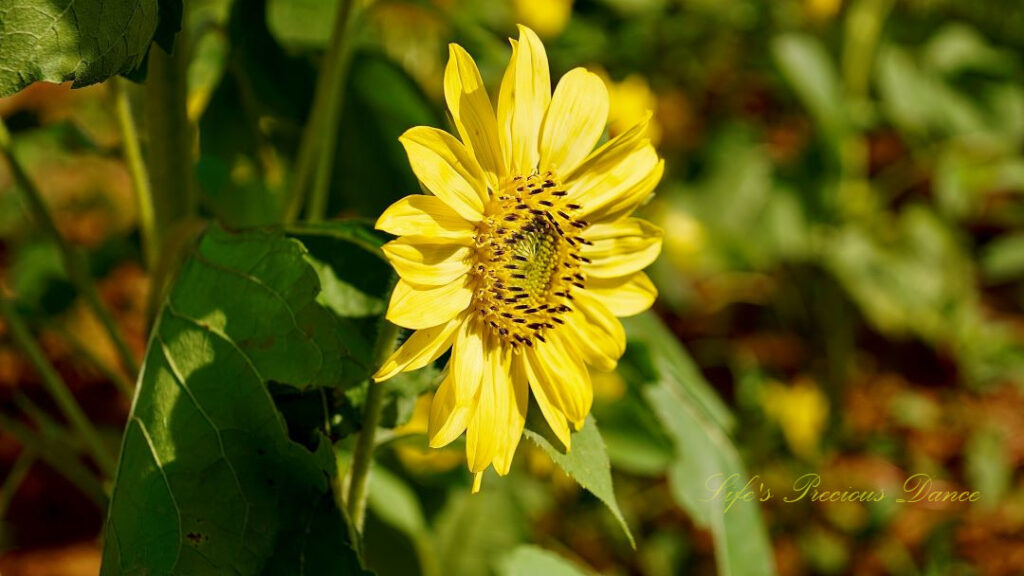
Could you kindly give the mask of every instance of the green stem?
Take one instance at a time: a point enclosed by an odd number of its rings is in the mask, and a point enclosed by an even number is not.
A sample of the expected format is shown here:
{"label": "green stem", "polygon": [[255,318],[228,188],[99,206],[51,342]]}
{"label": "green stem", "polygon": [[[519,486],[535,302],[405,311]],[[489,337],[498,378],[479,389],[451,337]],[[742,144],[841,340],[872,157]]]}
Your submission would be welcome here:
{"label": "green stem", "polygon": [[187,38],[183,31],[176,36],[174,54],[168,54],[158,46],[153,46],[150,52],[146,85],[146,116],[148,128],[148,167],[151,178],[155,233],[160,238],[164,238],[175,223],[190,217],[196,213],[197,203],[193,178],[193,131],[187,115]]}
{"label": "green stem", "polygon": [[51,325],[71,347],[75,352],[83,357],[111,381],[114,385],[126,398],[131,399],[133,395],[133,386],[125,376],[116,368],[110,365],[87,348],[84,343],[73,334],[64,326],[54,322]]}
{"label": "green stem", "polygon": [[23,447],[21,452],[15,461],[5,480],[0,488],[0,519],[5,516],[10,503],[27,476],[36,459],[34,453],[30,450]]}
{"label": "green stem", "polygon": [[341,0],[338,6],[329,47],[322,64],[315,91],[311,111],[305,127],[289,189],[288,201],[283,218],[284,224],[291,224],[297,219],[305,202],[309,181],[313,177],[312,194],[307,210],[307,217],[311,220],[321,220],[326,211],[337,141],[337,132],[343,101],[350,56],[347,43],[349,23],[352,16],[355,0]]}
{"label": "green stem", "polygon": [[66,384],[54,368],[36,342],[15,309],[11,301],[0,295],[0,315],[7,323],[13,340],[25,354],[38,371],[44,386],[70,425],[81,438],[96,462],[108,477],[112,477],[115,468],[114,459],[103,442],[98,432],[89,420]]}
{"label": "green stem", "polygon": [[134,374],[139,369],[131,351],[121,334],[112,316],[101,301],[83,255],[68,243],[60,233],[39,190],[28,176],[27,172],[13,153],[11,137],[4,123],[0,119],[0,149],[7,158],[11,171],[17,186],[22,192],[36,223],[43,228],[44,233],[55,242],[62,258],[65,269],[71,281],[90,307],[104,328],[114,345],[126,370]]}
{"label": "green stem", "polygon": [[[369,471],[373,460],[376,430],[380,420],[383,397],[384,384],[371,381],[369,381],[361,432],[358,437],[353,456],[347,502],[348,511],[356,530],[362,532],[365,515]],[[374,369],[379,368],[386,360],[393,350],[399,334],[399,327],[383,319],[376,342],[374,352]]]}
{"label": "green stem", "polygon": [[155,267],[159,256],[160,240],[156,227],[151,188],[147,169],[142,154],[125,79],[115,78],[110,84],[114,94],[117,119],[121,134],[124,155],[136,197],[140,230],[142,239],[142,251],[146,268],[151,272]]}
{"label": "green stem", "polygon": [[37,436],[22,423],[7,416],[0,414],[0,429],[14,437],[23,448],[34,453],[56,471],[65,477],[96,503],[101,510],[106,510],[108,503],[108,497],[95,473],[85,466],[72,454],[66,451],[64,446],[54,442]]}

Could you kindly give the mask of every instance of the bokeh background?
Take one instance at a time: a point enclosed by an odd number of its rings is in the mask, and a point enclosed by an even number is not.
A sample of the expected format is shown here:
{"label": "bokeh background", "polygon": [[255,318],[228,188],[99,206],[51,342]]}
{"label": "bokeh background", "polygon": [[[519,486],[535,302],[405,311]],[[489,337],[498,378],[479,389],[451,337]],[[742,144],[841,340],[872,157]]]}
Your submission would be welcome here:
{"label": "bokeh background", "polygon": [[[375,217],[391,202],[418,189],[396,137],[411,125],[447,126],[441,93],[448,42],[458,42],[476,57],[487,85],[498,86],[517,21],[529,25],[545,40],[554,78],[580,64],[605,76],[611,95],[610,136],[655,111],[650,135],[666,160],[666,176],[644,215],[665,229],[664,252],[651,273],[662,295],[655,309],[736,418],[735,443],[748,469],[781,494],[806,471],[820,473],[824,488],[898,489],[909,474],[928,473],[942,489],[979,490],[983,499],[973,504],[764,503],[762,510],[780,574],[1024,575],[1024,25],[1024,4],[1002,0],[409,0],[365,4],[345,89],[328,215]],[[482,495],[441,498],[450,476],[465,474],[461,448],[427,452],[414,442],[388,443],[376,481],[393,482],[393,503],[413,493],[423,502],[418,524],[371,507],[366,548],[380,574],[428,574],[416,560],[427,546],[439,554],[491,554],[523,542],[537,542],[604,574],[716,574],[712,539],[673,499],[671,444],[637,401],[627,374],[597,377],[595,413],[609,449],[620,505],[639,542],[633,552],[606,511],[525,441],[510,479],[490,481]],[[285,204],[286,185],[336,7],[330,0],[186,1],[189,117],[196,127],[197,180],[202,213],[231,226],[274,224]],[[60,232],[89,255],[90,272],[138,358],[144,350],[152,290],[141,252],[133,187],[124,161],[111,84],[80,88],[40,84],[0,101],[0,115],[14,136],[16,150],[51,207]],[[55,410],[38,373],[0,321],[0,570],[5,576],[97,573],[103,512],[61,471],[25,449],[26,438],[45,435]],[[130,376],[120,369],[116,350],[73,288],[55,246],[30,221],[6,165],[0,167],[0,289],[12,295],[47,356],[96,424],[115,446],[130,404]],[[420,399],[400,433],[425,431],[426,399]],[[470,560],[452,574],[487,573],[486,562]],[[136,106],[145,106],[143,91],[124,85]]]}

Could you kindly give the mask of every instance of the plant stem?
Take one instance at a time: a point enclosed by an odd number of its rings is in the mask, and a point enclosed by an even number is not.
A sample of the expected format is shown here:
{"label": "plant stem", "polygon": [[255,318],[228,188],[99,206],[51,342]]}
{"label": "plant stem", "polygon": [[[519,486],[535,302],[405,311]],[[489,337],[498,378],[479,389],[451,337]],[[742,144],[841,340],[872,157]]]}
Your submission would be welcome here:
{"label": "plant stem", "polygon": [[146,85],[146,115],[148,127],[148,168],[151,176],[156,233],[162,239],[174,224],[194,214],[197,206],[193,181],[192,131],[187,114],[187,38],[183,30],[176,36],[174,54],[167,54],[160,46],[153,46],[150,52]]}
{"label": "plant stem", "polygon": [[11,435],[22,445],[23,449],[32,451],[52,468],[70,481],[87,496],[94,501],[101,510],[107,510],[108,497],[95,473],[85,466],[72,454],[65,451],[63,446],[50,440],[41,438],[34,434],[21,422],[0,414],[0,430]]}
{"label": "plant stem", "polygon": [[307,217],[311,220],[321,220],[326,211],[337,141],[337,132],[343,101],[350,55],[347,44],[349,24],[356,0],[340,0],[337,11],[329,47],[322,64],[315,91],[311,111],[305,127],[288,193],[288,201],[283,218],[284,224],[291,224],[297,219],[305,201],[310,178],[313,178],[312,195],[307,210]]}
{"label": "plant stem", "polygon": [[109,453],[98,432],[83,411],[68,387],[41,350],[12,304],[6,297],[0,296],[0,315],[7,323],[13,340],[22,350],[37,370],[45,387],[68,422],[81,438],[96,462],[108,477],[112,477],[115,468],[114,459]]}
{"label": "plant stem", "polygon": [[123,151],[136,196],[144,262],[150,273],[154,270],[159,256],[160,240],[156,226],[151,187],[147,169],[142,154],[138,138],[138,134],[129,99],[126,81],[120,78],[114,78],[110,83],[114,95],[117,120],[121,132]]}
{"label": "plant stem", "polygon": [[[368,385],[361,431],[358,437],[353,457],[347,504],[349,514],[356,530],[362,532],[365,513],[369,472],[373,458],[376,430],[380,419],[384,385],[371,380]],[[377,338],[374,351],[374,369],[380,368],[393,350],[399,333],[399,327],[386,320],[382,320],[380,331]]]}
{"label": "plant stem", "polygon": [[60,233],[39,190],[28,176],[27,172],[13,153],[11,138],[4,124],[0,119],[0,149],[7,158],[15,183],[22,192],[36,223],[43,228],[43,232],[56,243],[66,271],[70,279],[103,326],[114,345],[126,370],[134,375],[138,370],[137,364],[131,351],[116,325],[115,321],[100,299],[86,262],[84,256],[67,242]]}
{"label": "plant stem", "polygon": [[10,470],[0,489],[0,519],[6,515],[7,509],[37,458],[31,450],[23,447],[19,455]]}

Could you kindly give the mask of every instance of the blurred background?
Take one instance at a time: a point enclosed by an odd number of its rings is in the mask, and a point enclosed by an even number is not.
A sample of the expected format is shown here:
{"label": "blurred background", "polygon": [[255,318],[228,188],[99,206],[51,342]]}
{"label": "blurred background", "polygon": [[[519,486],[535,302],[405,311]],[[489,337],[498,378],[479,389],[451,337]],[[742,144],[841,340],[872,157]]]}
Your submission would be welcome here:
{"label": "blurred background", "polygon": [[[492,92],[505,69],[517,21],[529,25],[545,40],[554,78],[580,64],[606,77],[610,92],[612,137],[654,110],[650,136],[666,160],[666,177],[643,215],[665,229],[664,251],[651,273],[662,295],[655,309],[736,418],[735,443],[748,471],[782,494],[803,473],[818,472],[826,489],[883,489],[894,495],[911,473],[928,473],[942,489],[979,491],[982,499],[974,504],[766,502],[761,509],[780,574],[1024,575],[1024,4],[999,0],[412,0],[364,3],[347,78],[326,215],[375,217],[392,201],[419,190],[396,137],[414,124],[448,127],[441,92],[448,42],[458,42],[474,55]],[[536,542],[607,575],[716,574],[713,540],[676,502],[671,441],[635,398],[628,354],[621,372],[597,377],[595,414],[609,449],[620,506],[638,541],[634,552],[605,510],[525,441],[514,472],[470,500],[464,492],[443,499],[450,475],[464,475],[462,448],[429,452],[412,442],[389,443],[381,455],[392,502],[410,495],[424,504],[412,525],[372,503],[366,539],[371,563],[381,574],[430,574],[416,559],[429,546],[438,554],[505,551],[519,542]],[[69,276],[59,249],[32,223],[5,162],[0,168],[0,290],[17,299],[0,324],[0,568],[4,576],[97,573],[104,512],[81,483],[111,481],[60,449],[63,434],[48,381],[61,378],[111,447],[118,444],[134,379]],[[336,10],[331,0],[189,0],[185,5],[188,117],[195,128],[196,180],[202,213],[231,227],[275,224],[285,206],[287,184]],[[137,201],[122,147],[120,90],[137,109],[147,104],[141,88],[119,80],[81,89],[40,83],[0,102],[16,150],[49,206],[61,235],[87,255],[87,267],[135,359],[141,358],[154,296],[138,227]],[[425,431],[426,399],[420,399],[399,431]],[[461,555],[453,575],[487,573],[487,565]],[[22,343],[27,330],[37,343],[35,359]]]}

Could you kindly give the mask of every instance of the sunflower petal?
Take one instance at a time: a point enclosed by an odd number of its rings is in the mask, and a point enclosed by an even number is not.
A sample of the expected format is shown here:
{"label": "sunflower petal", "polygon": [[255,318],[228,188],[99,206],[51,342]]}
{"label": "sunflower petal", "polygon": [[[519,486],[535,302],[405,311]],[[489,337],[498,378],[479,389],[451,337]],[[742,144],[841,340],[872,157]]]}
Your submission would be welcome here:
{"label": "sunflower petal", "polygon": [[622,325],[609,310],[585,291],[578,291],[574,295],[575,309],[568,319],[568,324],[578,337],[566,338],[567,342],[582,356],[586,363],[604,371],[612,371],[626,348],[625,335]]}
{"label": "sunflower petal", "polygon": [[423,286],[438,286],[452,282],[469,271],[472,263],[472,249],[467,246],[451,243],[424,236],[405,236],[384,244],[381,248],[400,277],[407,282]]}
{"label": "sunflower petal", "polygon": [[406,151],[413,171],[423,185],[465,219],[475,222],[481,220],[487,193],[483,172],[476,160],[458,140],[446,132],[432,127],[420,126],[407,130],[399,139]]}
{"label": "sunflower petal", "polygon": [[423,367],[436,359],[448,349],[461,322],[461,318],[454,318],[449,321],[433,327],[417,330],[390,356],[373,376],[375,383],[387,380],[401,372],[415,370]]}
{"label": "sunflower petal", "polygon": [[648,198],[663,174],[664,166],[645,134],[649,120],[644,120],[626,132],[609,141],[591,154],[565,179],[568,200],[583,205],[577,216],[593,222],[618,219],[634,210]]}
{"label": "sunflower petal", "polygon": [[470,285],[470,277],[467,275],[448,284],[434,287],[417,287],[401,279],[397,282],[393,291],[386,316],[388,320],[400,326],[416,330],[433,327],[449,321],[469,306],[472,296]]}
{"label": "sunflower petal", "polygon": [[491,464],[498,451],[502,433],[498,424],[501,415],[506,414],[509,399],[503,388],[508,386],[507,377],[508,368],[501,346],[490,346],[486,351],[483,383],[480,387],[476,404],[469,421],[467,431],[467,458],[470,472],[482,472]]}
{"label": "sunflower petal", "polygon": [[461,216],[438,197],[424,194],[413,194],[400,199],[387,208],[376,222],[375,228],[397,236],[412,235],[423,235],[433,237],[450,239],[468,244],[472,244],[475,225]]}
{"label": "sunflower petal", "polygon": [[503,79],[498,102],[498,129],[504,157],[511,172],[518,174],[530,174],[536,167],[539,160],[539,138],[541,126],[551,98],[550,78],[546,53],[541,41],[533,31],[524,26],[519,25],[519,41],[513,44],[513,54]]}
{"label": "sunflower petal", "polygon": [[543,125],[540,144],[540,172],[550,170],[556,173],[567,174],[581,162],[593,149],[605,128],[609,107],[609,96],[604,82],[596,75],[582,68],[575,68],[564,75],[559,82],[552,97]]}
{"label": "sunflower petal", "polygon": [[533,373],[540,381],[539,385],[544,386],[549,398],[559,407],[569,421],[578,428],[583,422],[590,410],[593,398],[593,391],[589,373],[583,360],[565,341],[561,331],[556,331],[549,334],[546,342],[539,342],[527,351],[526,357]]}
{"label": "sunflower petal", "polygon": [[657,297],[657,290],[647,275],[641,271],[631,275],[612,279],[596,278],[588,279],[586,291],[605,306],[612,313],[618,317],[625,317],[638,314],[650,308]]}
{"label": "sunflower petal", "polygon": [[470,405],[477,394],[484,376],[485,368],[485,347],[484,334],[479,323],[474,317],[470,317],[462,325],[454,338],[450,366],[450,370],[454,379],[453,388],[456,402],[461,405]]}
{"label": "sunflower petal", "polygon": [[611,278],[633,274],[650,265],[658,256],[661,250],[663,233],[661,229],[640,218],[627,218],[612,223],[594,224],[583,231],[583,236],[593,244],[582,246],[581,255],[592,260],[581,267],[588,276],[599,278]]}
{"label": "sunflower petal", "polygon": [[503,387],[497,389],[495,393],[507,395],[506,410],[505,415],[499,415],[498,425],[499,433],[503,433],[499,438],[499,444],[493,462],[496,471],[501,475],[508,474],[517,447],[522,437],[528,405],[528,385],[526,381],[512,378],[506,363],[506,378]]}
{"label": "sunflower petal", "polygon": [[491,188],[495,190],[506,172],[504,159],[498,138],[496,117],[478,69],[472,57],[458,44],[449,44],[449,58],[444,77],[444,89],[446,101],[461,140],[478,161]]}
{"label": "sunflower petal", "polygon": [[453,380],[453,374],[449,372],[432,398],[430,414],[428,422],[428,432],[429,446],[433,448],[440,448],[450,443],[459,437],[466,429],[470,412],[468,406],[458,405],[455,399]]}
{"label": "sunflower petal", "polygon": [[549,389],[552,383],[534,373],[530,364],[523,355],[517,355],[513,360],[513,370],[512,375],[513,379],[529,382],[529,387],[545,419],[557,438],[561,441],[567,451],[571,449],[571,439],[570,432],[565,415],[552,398],[556,394],[555,390]]}

